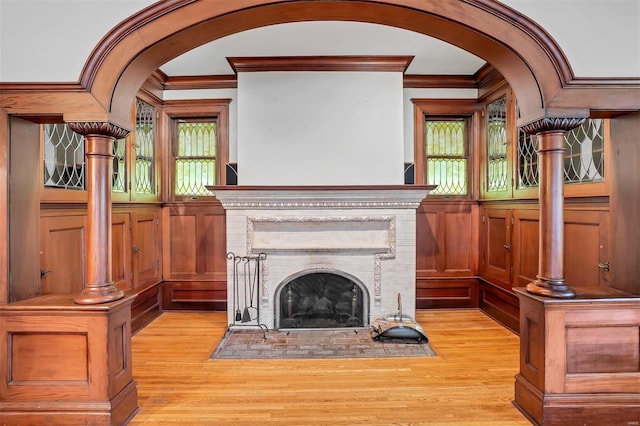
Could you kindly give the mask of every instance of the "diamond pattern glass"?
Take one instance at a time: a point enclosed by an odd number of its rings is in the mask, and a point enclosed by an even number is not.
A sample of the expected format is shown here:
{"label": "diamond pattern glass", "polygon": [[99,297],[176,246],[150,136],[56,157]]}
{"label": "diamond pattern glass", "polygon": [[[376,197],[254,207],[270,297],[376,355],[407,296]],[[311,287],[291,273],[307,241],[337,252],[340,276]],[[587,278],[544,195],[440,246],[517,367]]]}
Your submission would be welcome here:
{"label": "diamond pattern glass", "polygon": [[430,194],[436,195],[466,195],[468,191],[467,184],[468,180],[466,128],[466,120],[460,119],[458,120],[441,120],[427,121],[425,128],[426,176],[426,183],[438,185]]}
{"label": "diamond pattern glass", "polygon": [[137,98],[136,103],[135,151],[136,158],[135,161],[135,189],[138,194],[155,194],[155,156],[154,152],[155,130],[155,108],[151,105]]}
{"label": "diamond pattern glass", "polygon": [[177,139],[175,145],[175,195],[184,196],[205,196],[210,194],[206,186],[216,184],[217,125],[216,121],[204,121],[190,122],[182,121],[177,123]]}
{"label": "diamond pattern glass", "polygon": [[487,165],[487,191],[503,191],[507,189],[507,120],[506,97],[503,97],[487,105]]}
{"label": "diamond pattern glass", "polygon": [[116,139],[113,148],[114,154],[112,176],[112,191],[121,193],[126,192],[125,186],[126,184],[126,139]]}
{"label": "diamond pattern glass", "polygon": [[65,124],[43,124],[44,132],[44,186],[49,187],[80,190],[84,189],[85,173],[84,144],[84,137],[74,132]]}

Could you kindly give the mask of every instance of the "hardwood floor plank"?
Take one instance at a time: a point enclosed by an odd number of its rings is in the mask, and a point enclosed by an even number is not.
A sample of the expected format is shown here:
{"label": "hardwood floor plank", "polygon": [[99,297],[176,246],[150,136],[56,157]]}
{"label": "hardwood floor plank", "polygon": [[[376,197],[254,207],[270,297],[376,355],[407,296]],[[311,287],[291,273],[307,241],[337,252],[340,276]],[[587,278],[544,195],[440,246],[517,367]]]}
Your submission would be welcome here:
{"label": "hardwood floor plank", "polygon": [[438,357],[362,359],[256,360],[213,360],[209,358],[226,329],[226,313],[164,313],[133,337],[133,375],[137,382],[140,411],[130,424],[197,425],[469,425],[513,426],[530,424],[512,404],[515,375],[518,371],[519,337],[476,310],[419,311],[416,318],[426,331]]}

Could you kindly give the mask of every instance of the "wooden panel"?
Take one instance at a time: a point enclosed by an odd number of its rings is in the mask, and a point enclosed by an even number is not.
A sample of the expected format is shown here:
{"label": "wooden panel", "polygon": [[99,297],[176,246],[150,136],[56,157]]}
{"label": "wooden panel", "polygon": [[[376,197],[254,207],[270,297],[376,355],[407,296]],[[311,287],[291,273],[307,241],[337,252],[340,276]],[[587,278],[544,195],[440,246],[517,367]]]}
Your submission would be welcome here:
{"label": "wooden panel", "polygon": [[79,215],[66,215],[68,216],[45,217],[41,219],[41,245],[42,249],[41,262],[41,270],[50,271],[41,281],[41,293],[46,294],[54,293],[61,294],[76,294],[82,291],[84,283],[85,245],[85,216]]}
{"label": "wooden panel", "polygon": [[510,250],[511,246],[511,211],[503,209],[485,209],[483,215],[483,250],[482,254],[483,258],[482,277],[488,279],[507,290],[511,290],[511,254]]}
{"label": "wooden panel", "polygon": [[565,211],[565,277],[567,284],[573,287],[595,287],[608,285],[608,273],[596,265],[608,261],[608,220],[606,212],[584,211]]}
{"label": "wooden panel", "polygon": [[442,308],[469,308],[478,306],[478,290],[477,279],[474,278],[470,279],[418,279],[416,289],[416,309]]}
{"label": "wooden panel", "polygon": [[151,322],[155,318],[160,315],[161,311],[160,304],[160,283],[156,283],[144,288],[137,287],[136,292],[138,293],[131,306],[131,313],[132,333],[135,333]]}
{"label": "wooden panel", "polygon": [[424,204],[418,210],[416,217],[416,268],[418,276],[425,276],[438,271],[438,267],[439,249],[437,236],[438,224],[438,213],[434,211],[425,211]]}
{"label": "wooden panel", "polygon": [[117,213],[112,215],[112,278],[116,286],[125,291],[132,287],[131,272],[131,256],[130,258],[131,248],[130,235],[131,235],[129,214],[123,213]]}
{"label": "wooden panel", "polygon": [[612,245],[610,287],[636,294],[640,294],[640,227],[637,222],[640,215],[640,179],[638,179],[638,170],[640,170],[640,145],[637,138],[640,133],[640,111],[611,119],[611,138],[613,148],[611,154],[613,167],[611,171],[612,179],[610,203],[611,203]]}
{"label": "wooden panel", "polygon": [[470,210],[459,212],[447,212],[444,219],[445,235],[444,268],[446,272],[463,272],[472,273],[472,257],[474,254],[474,246],[470,240],[472,233],[472,218]]}
{"label": "wooden panel", "polygon": [[196,274],[196,226],[197,216],[194,214],[188,215],[171,215],[170,220],[169,237],[169,249],[170,254],[169,261],[170,278],[178,277],[184,274]]}
{"label": "wooden panel", "polygon": [[222,278],[226,278],[226,268],[227,264],[226,253],[226,216],[218,214],[203,214],[203,225],[205,238],[203,239],[204,247],[199,247],[204,253],[204,263],[205,265],[204,272],[216,274],[218,279]]}
{"label": "wooden panel", "polygon": [[480,281],[479,290],[479,306],[481,310],[494,319],[507,327],[517,333],[519,329],[519,320],[520,316],[518,299],[512,292],[484,281]]}
{"label": "wooden panel", "polygon": [[88,345],[86,333],[50,333],[24,332],[9,334],[11,352],[10,377],[11,382],[57,382],[72,381],[88,382]]}
{"label": "wooden panel", "polygon": [[513,264],[515,281],[515,285],[519,286],[523,286],[535,280],[538,273],[539,229],[538,214],[538,210],[521,210],[519,209],[514,211],[514,227],[513,231],[514,235],[513,239],[512,250],[514,259]]}
{"label": "wooden panel", "polygon": [[182,202],[165,209],[163,216],[166,224],[164,238],[168,243],[164,251],[165,267],[165,280],[219,281],[226,280],[226,214],[219,203],[200,203],[196,205],[186,205]]}
{"label": "wooden panel", "polygon": [[160,227],[159,213],[155,211],[136,211],[131,213],[133,235],[132,257],[132,267],[135,287],[146,284],[160,281],[161,277],[160,259],[161,257],[161,243],[162,239]]}
{"label": "wooden panel", "polygon": [[416,273],[418,278],[431,277],[475,277],[477,273],[477,207],[474,203],[462,202],[430,202],[424,201],[418,209],[416,217]]}
{"label": "wooden panel", "polygon": [[[10,231],[8,240],[0,240],[3,246],[8,242],[9,248],[7,252],[9,264],[9,292],[8,297],[11,302],[23,300],[40,294],[40,285],[39,264],[34,260],[39,258],[40,249],[38,236],[39,230],[40,201],[39,197],[42,180],[37,171],[41,169],[40,140],[39,125],[18,118],[12,117],[10,121],[9,178],[9,185],[10,197],[8,221]],[[0,296],[1,300],[6,296]]]}
{"label": "wooden panel", "polygon": [[137,410],[137,396],[135,383],[132,379],[130,320],[131,296],[114,302],[91,306],[74,304],[73,295],[46,295],[7,305],[0,306],[0,353],[9,354],[0,358],[0,370],[9,373],[1,375],[0,396],[0,424],[47,424],[58,425],[93,424],[97,425],[126,424]]}
{"label": "wooden panel", "polygon": [[162,283],[162,301],[164,310],[201,310],[224,311],[227,307],[227,299],[226,282],[200,282],[196,281],[182,282],[176,282],[166,281]]}
{"label": "wooden panel", "polygon": [[567,374],[590,373],[640,372],[640,331],[637,326],[619,327],[599,327],[567,328],[566,332],[567,346]]}

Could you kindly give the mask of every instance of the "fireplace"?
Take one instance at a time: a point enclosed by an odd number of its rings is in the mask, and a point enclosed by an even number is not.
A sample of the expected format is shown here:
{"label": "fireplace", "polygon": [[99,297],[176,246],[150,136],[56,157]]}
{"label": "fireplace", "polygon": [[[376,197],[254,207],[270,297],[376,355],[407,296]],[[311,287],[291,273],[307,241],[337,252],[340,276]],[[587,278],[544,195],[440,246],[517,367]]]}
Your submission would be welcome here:
{"label": "fireplace", "polygon": [[276,317],[275,328],[281,329],[294,328],[329,328],[364,327],[368,322],[368,293],[365,287],[357,282],[356,278],[332,271],[321,271],[314,270],[302,272],[276,289],[275,298]]}
{"label": "fireplace", "polygon": [[[324,187],[236,187],[210,188],[226,210],[227,251],[242,256],[264,255],[256,291],[257,314],[242,325],[276,328],[313,328],[368,327],[371,320],[397,310],[398,293],[402,295],[404,313],[415,316],[415,210],[431,188],[427,186]],[[234,284],[233,268],[228,266],[228,320],[231,325],[237,323],[233,307],[238,300],[248,300],[241,287]]]}

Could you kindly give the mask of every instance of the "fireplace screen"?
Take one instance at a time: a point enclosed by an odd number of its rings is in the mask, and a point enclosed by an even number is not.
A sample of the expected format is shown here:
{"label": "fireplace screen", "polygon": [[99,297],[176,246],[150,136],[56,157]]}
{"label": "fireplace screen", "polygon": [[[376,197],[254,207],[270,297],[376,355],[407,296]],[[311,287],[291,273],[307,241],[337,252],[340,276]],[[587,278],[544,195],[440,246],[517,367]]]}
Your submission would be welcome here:
{"label": "fireplace screen", "polygon": [[304,274],[290,281],[282,287],[277,300],[279,307],[278,328],[330,328],[365,327],[364,319],[366,315],[365,306],[365,294],[360,286],[349,278],[337,274],[325,272]]}

